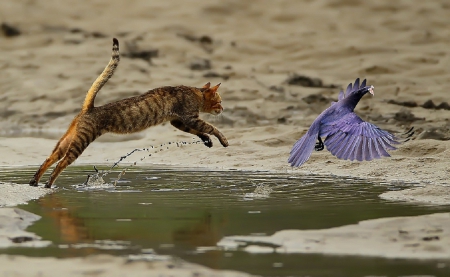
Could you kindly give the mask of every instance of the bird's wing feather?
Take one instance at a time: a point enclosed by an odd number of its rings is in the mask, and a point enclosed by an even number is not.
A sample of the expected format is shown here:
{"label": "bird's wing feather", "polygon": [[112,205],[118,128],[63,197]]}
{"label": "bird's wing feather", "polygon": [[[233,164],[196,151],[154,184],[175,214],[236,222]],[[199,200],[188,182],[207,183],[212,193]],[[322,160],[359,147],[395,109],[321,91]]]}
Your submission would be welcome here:
{"label": "bird's wing feather", "polygon": [[361,84],[360,87],[360,88],[364,88],[366,85],[366,79],[364,79]]}
{"label": "bird's wing feather", "polygon": [[341,90],[338,96],[338,101],[339,101],[345,98],[344,92],[342,91]]}
{"label": "bird's wing feather", "polygon": [[360,80],[361,79],[357,78],[354,83],[352,90],[352,91],[356,91],[359,90],[360,86]]}
{"label": "bird's wing feather", "polygon": [[345,93],[345,97],[347,97],[352,91],[352,83],[350,83],[347,87]]}
{"label": "bird's wing feather", "polygon": [[300,166],[308,160],[312,153],[314,149],[316,140],[318,136],[318,134],[311,134],[308,132],[295,143],[290,153],[290,158],[289,156],[288,162],[293,166],[299,167]]}
{"label": "bird's wing feather", "polygon": [[392,144],[399,144],[398,139],[390,133],[379,128],[375,125],[364,121],[358,116],[352,112],[338,120],[330,123],[325,123],[323,127],[326,129],[328,134],[324,143],[328,150],[335,156],[340,159],[349,160],[356,160],[361,161],[365,160],[369,161],[373,159],[390,156],[387,150],[393,150],[397,149]]}

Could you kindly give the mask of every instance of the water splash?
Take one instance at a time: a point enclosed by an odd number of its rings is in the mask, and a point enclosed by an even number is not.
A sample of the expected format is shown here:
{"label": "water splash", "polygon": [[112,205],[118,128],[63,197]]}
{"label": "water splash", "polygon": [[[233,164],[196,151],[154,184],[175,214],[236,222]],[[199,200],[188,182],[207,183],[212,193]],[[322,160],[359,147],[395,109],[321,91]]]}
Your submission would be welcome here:
{"label": "water splash", "polygon": [[273,191],[273,189],[270,185],[266,184],[258,184],[255,189],[252,193],[247,193],[244,195],[244,199],[249,200],[255,199],[268,198]]}
{"label": "water splash", "polygon": [[123,156],[111,166],[108,170],[104,171],[99,171],[95,165],[94,166],[95,174],[88,174],[86,181],[80,186],[87,187],[101,187],[105,186],[104,177],[112,172],[113,169],[118,166],[121,162],[125,160],[132,155],[137,152],[145,152],[149,153],[140,158],[138,161],[134,161],[131,165],[123,169],[118,175],[114,182],[113,186],[116,187],[118,183],[127,170],[136,165],[144,160],[148,157],[150,157],[154,154],[164,151],[176,146],[176,147],[180,148],[187,145],[192,145],[196,144],[203,143],[203,141],[198,140],[196,141],[188,142],[184,141],[178,142],[169,142],[161,144],[158,146],[150,146],[146,148],[139,148],[135,149]]}
{"label": "water splash", "polygon": [[269,196],[271,192],[272,194],[273,189],[269,186],[271,185],[263,184],[261,184],[257,186],[254,192],[256,194],[263,196]]}

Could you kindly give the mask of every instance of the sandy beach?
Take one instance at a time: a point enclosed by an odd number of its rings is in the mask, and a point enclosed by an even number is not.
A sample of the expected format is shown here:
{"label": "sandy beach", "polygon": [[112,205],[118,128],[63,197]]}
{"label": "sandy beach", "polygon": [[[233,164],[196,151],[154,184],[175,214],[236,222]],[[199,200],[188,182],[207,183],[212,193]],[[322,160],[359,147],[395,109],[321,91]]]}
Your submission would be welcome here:
{"label": "sandy beach", "polygon": [[[203,115],[203,119],[217,126],[228,139],[230,146],[224,149],[214,137],[212,149],[199,144],[172,147],[140,162],[139,166],[154,164],[215,169],[264,170],[300,175],[318,174],[362,178],[386,184],[412,184],[410,189],[386,192],[379,197],[393,201],[405,201],[430,205],[450,205],[450,108],[449,104],[450,76],[450,4],[443,0],[426,2],[417,0],[381,1],[328,0],[310,1],[285,0],[281,1],[177,1],[50,1],[1,1],[0,6],[0,154],[0,168],[36,167],[43,162],[80,108],[87,90],[109,60],[112,37],[118,38],[121,44],[121,62],[114,76],[99,93],[95,103],[99,105],[145,92],[156,87],[168,85],[186,85],[199,87],[208,82],[221,84],[219,91],[223,100],[224,112],[221,116]],[[340,89],[359,77],[375,87],[375,96],[365,95],[355,110],[360,117],[398,135],[413,127],[416,131],[414,138],[391,152],[392,157],[368,162],[354,162],[338,160],[327,151],[314,152],[308,162],[299,168],[291,168],[287,162],[291,147],[306,131],[318,114],[336,100]],[[138,133],[124,136],[106,135],[91,144],[74,165],[110,165],[131,150],[178,141],[196,141],[194,137],[174,129],[170,124],[163,124]],[[14,206],[39,197],[52,191],[21,184],[6,183],[1,181],[0,210],[5,219],[14,226]],[[1,255],[0,266],[16,276],[30,276],[31,271],[15,266],[24,262],[40,264],[45,276],[51,276],[44,269],[46,264],[58,264],[61,270],[91,262],[81,258],[71,261]],[[381,218],[369,239],[351,242],[355,247],[342,254],[373,255],[362,250],[358,243],[384,246],[390,243],[383,234],[397,228],[394,221]],[[198,269],[202,276],[246,276],[245,273],[214,271],[187,263],[179,269],[168,272],[174,276],[186,276]],[[450,230],[448,213],[406,219],[412,229],[431,224],[439,217],[441,231],[447,234]],[[410,256],[400,248],[385,248],[385,255],[390,257],[429,258],[438,252],[450,259],[450,253],[427,247]],[[119,257],[97,257],[118,266],[98,276],[113,276],[110,272],[136,270],[149,265],[138,261],[129,266]],[[331,242],[324,248],[314,248],[319,253],[333,253],[340,246]],[[300,229],[291,234],[293,243],[299,243],[304,235]],[[342,226],[346,232],[360,232],[361,225]],[[318,230],[314,236],[333,236],[332,231]],[[152,261],[157,273],[167,264]],[[142,156],[136,155],[122,162],[129,165]],[[450,237],[440,236],[441,245],[449,245]],[[0,232],[0,239],[8,237],[5,226]],[[27,224],[15,232],[24,232]]]}

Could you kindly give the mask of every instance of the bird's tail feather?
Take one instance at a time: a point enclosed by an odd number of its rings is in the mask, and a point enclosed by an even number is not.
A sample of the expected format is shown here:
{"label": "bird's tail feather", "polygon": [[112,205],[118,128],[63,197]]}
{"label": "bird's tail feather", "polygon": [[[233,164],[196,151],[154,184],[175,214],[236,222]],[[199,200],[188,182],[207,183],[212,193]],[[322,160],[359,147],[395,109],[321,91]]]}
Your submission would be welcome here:
{"label": "bird's tail feather", "polygon": [[400,141],[404,143],[412,139],[413,139],[413,135],[415,134],[414,126],[412,127],[406,132],[400,135],[400,138],[404,141]]}
{"label": "bird's tail feather", "polygon": [[312,153],[314,149],[316,140],[318,134],[314,134],[312,135],[308,133],[307,133],[296,142],[293,147],[290,153],[290,157],[289,157],[288,161],[291,165],[292,166],[298,167],[300,166],[308,160]]}

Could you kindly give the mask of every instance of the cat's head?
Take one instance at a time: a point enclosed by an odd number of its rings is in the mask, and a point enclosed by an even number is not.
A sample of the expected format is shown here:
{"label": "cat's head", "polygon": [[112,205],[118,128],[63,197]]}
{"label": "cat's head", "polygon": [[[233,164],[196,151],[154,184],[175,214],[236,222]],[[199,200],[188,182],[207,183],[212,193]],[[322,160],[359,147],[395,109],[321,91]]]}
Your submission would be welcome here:
{"label": "cat's head", "polygon": [[202,90],[204,100],[203,111],[204,112],[209,113],[214,115],[218,115],[222,113],[223,109],[222,104],[221,106],[222,99],[217,91],[218,87],[219,89],[220,83],[213,87],[210,87],[210,83],[209,82],[203,86],[201,90]]}

